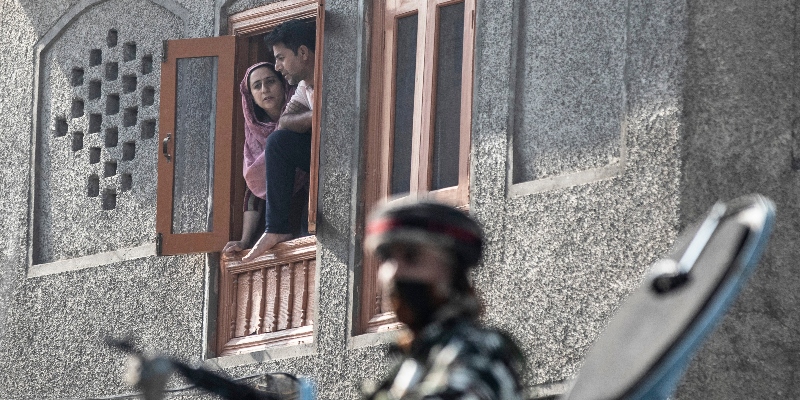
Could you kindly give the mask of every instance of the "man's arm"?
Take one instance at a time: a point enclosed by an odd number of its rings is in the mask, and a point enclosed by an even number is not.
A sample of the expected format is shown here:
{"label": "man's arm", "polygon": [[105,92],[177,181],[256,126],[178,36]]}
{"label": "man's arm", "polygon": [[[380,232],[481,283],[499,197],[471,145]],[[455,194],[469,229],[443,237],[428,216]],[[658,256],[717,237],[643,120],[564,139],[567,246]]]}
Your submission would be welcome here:
{"label": "man's arm", "polygon": [[285,129],[300,133],[304,133],[310,131],[312,123],[312,111],[304,105],[292,99],[287,105],[285,110],[278,122],[278,129]]}

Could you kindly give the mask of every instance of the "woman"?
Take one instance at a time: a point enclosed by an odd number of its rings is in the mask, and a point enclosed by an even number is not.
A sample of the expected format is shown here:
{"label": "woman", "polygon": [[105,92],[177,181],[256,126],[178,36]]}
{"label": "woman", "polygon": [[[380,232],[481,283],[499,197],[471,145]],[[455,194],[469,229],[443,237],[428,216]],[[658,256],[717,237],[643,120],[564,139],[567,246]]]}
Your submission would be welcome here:
{"label": "woman", "polygon": [[285,81],[282,75],[276,72],[272,63],[261,62],[249,67],[240,85],[240,90],[242,97],[242,106],[245,122],[245,135],[243,173],[247,187],[245,192],[243,226],[241,240],[228,242],[223,249],[223,253],[230,255],[248,248],[253,244],[254,235],[263,216],[266,195],[264,150],[267,137],[276,129],[278,120],[295,89]]}

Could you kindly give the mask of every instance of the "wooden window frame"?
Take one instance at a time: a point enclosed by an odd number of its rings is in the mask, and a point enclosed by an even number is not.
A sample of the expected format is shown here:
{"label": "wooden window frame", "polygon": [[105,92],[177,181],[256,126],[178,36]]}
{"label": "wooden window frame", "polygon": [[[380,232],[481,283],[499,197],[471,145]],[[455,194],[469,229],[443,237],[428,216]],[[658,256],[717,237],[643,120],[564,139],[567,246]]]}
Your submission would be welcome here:
{"label": "wooden window frame", "polygon": [[[231,15],[228,19],[228,33],[237,38],[236,43],[237,71],[236,75],[237,83],[241,80],[248,67],[257,61],[247,57],[254,52],[250,48],[249,38],[269,30],[284,22],[294,19],[316,19],[315,68],[312,120],[311,156],[309,171],[308,229],[311,234],[316,232],[316,217],[318,201],[319,153],[322,99],[322,91],[315,88],[321,88],[322,76],[324,20],[324,0],[288,0],[257,7]],[[234,112],[237,129],[243,130],[244,124],[241,103],[237,101]],[[244,192],[244,180],[236,179],[234,188],[239,194]],[[236,210],[241,210],[243,198],[233,198],[232,203]],[[238,137],[234,148],[242,148],[244,144],[244,136]],[[234,154],[237,165],[242,165],[243,154]],[[241,226],[241,215],[234,215],[237,226]]]}
{"label": "wooden window frame", "polygon": [[[242,227],[242,195],[245,183],[241,176],[241,169],[232,168],[243,163],[242,149],[245,137],[233,133],[243,131],[244,123],[238,93],[238,84],[248,66],[248,37],[262,33],[290,19],[316,18],[317,32],[315,58],[316,66],[314,88],[321,88],[324,14],[324,4],[322,0],[289,0],[251,9],[231,16],[229,20],[229,36],[205,38],[173,40],[165,42],[165,60],[162,66],[159,136],[162,144],[174,130],[176,103],[175,94],[176,75],[174,63],[177,58],[219,56],[215,152],[215,161],[213,207],[213,231],[205,233],[172,234],[172,185],[174,181],[171,162],[163,154],[159,154],[156,227],[157,233],[157,254],[170,255],[204,252],[209,253],[219,252],[231,238],[231,233]],[[315,90],[312,123],[311,157],[309,179],[308,228],[310,233],[316,233],[316,216],[318,192],[319,144],[321,113],[321,90]],[[228,103],[232,107],[219,107]]]}
{"label": "wooden window frame", "polygon": [[[281,23],[293,19],[316,19],[315,69],[309,185],[309,233],[315,233],[318,186],[321,98],[324,4],[322,0],[289,0],[251,9],[230,16],[228,23],[230,36],[169,41],[165,44],[165,62],[162,67],[162,82],[159,136],[163,142],[174,129],[177,79],[175,68],[178,58],[218,56],[217,109],[214,147],[213,232],[197,234],[172,234],[172,193],[174,180],[169,158],[159,154],[157,224],[159,256],[202,252],[218,253],[231,238],[231,232],[241,232],[243,196],[246,185],[241,175],[244,121],[239,93],[239,84],[249,66],[271,49],[265,49],[257,38]],[[317,249],[315,236],[307,236],[282,243],[250,262],[242,263],[239,255],[221,257],[216,350],[217,355],[241,354],[271,347],[313,342],[313,314],[316,307],[315,284]]]}
{"label": "wooden window frame", "polygon": [[[372,37],[370,82],[378,83],[370,86],[369,103],[368,132],[366,136],[364,197],[367,214],[380,202],[389,200],[391,191],[396,61],[396,39],[397,19],[417,13],[419,20],[417,42],[417,72],[415,79],[410,196],[426,193],[437,200],[465,209],[469,206],[469,162],[472,102],[475,25],[475,0],[373,0],[373,13],[375,22],[372,27]],[[438,8],[464,2],[464,42],[462,64],[462,80],[458,171],[458,185],[430,191],[432,177],[433,135],[435,118],[436,78],[438,50],[439,15]],[[399,328],[393,312],[386,312],[386,307],[377,287],[377,260],[365,253],[363,260],[362,285],[357,331],[363,333]]]}
{"label": "wooden window frame", "polygon": [[[222,258],[217,333],[217,353],[222,356],[262,350],[267,348],[313,342],[313,312],[316,307],[314,293],[317,249],[315,236],[308,236],[281,243],[249,263],[242,263],[238,256]],[[242,81],[248,67],[258,61],[253,57],[259,44],[250,39],[256,37],[288,20],[316,18],[315,69],[310,170],[309,177],[309,233],[315,233],[318,184],[323,35],[324,31],[324,2],[316,0],[299,0],[273,3],[231,15],[228,20],[229,34],[236,37],[237,59],[236,82]],[[279,277],[288,273],[290,283],[273,292],[265,279],[269,270],[279,270]],[[243,132],[245,124],[240,101],[234,106],[237,130]],[[237,176],[234,191],[239,194],[244,193],[245,181]],[[240,195],[233,196],[231,205],[240,211],[243,199]],[[303,269],[304,283],[294,282],[298,267]],[[235,145],[238,150],[244,146],[244,136],[240,134]],[[243,156],[241,151],[234,154],[236,165],[241,165]],[[254,333],[241,334],[242,329],[254,330],[249,325],[258,326]],[[273,329],[262,325],[274,317]],[[241,213],[235,215],[241,220]],[[273,301],[272,309],[268,304]]]}

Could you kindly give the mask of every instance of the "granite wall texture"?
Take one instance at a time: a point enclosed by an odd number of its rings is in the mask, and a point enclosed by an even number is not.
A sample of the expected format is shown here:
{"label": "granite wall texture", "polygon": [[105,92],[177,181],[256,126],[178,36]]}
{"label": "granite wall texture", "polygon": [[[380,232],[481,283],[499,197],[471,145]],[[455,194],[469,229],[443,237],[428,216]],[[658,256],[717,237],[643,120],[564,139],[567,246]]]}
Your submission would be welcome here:
{"label": "granite wall texture", "polygon": [[[779,215],[775,237],[753,282],[691,367],[677,398],[797,398],[797,289],[798,279],[789,267],[798,257],[797,204],[800,143],[796,118],[797,2],[787,1],[543,1],[478,0],[476,18],[476,52],[471,163],[470,212],[485,225],[488,241],[485,263],[473,276],[486,303],[485,321],[507,330],[520,340],[530,364],[524,379],[533,392],[543,394],[575,375],[584,354],[626,295],[638,285],[648,265],[667,249],[679,230],[719,199],[759,190],[777,201]],[[105,348],[98,340],[105,335],[133,335],[146,348],[159,349],[192,362],[222,368],[233,377],[280,370],[315,377],[321,398],[357,398],[359,381],[382,377],[391,362],[385,357],[389,335],[351,336],[360,279],[361,160],[366,104],[370,1],[326,0],[326,12],[318,240],[317,311],[314,344],[229,358],[206,359],[206,332],[213,331],[213,318],[204,315],[213,304],[213,259],[203,255],[143,258],[28,279],[28,250],[37,236],[31,216],[33,184],[44,170],[80,164],[77,173],[65,173],[64,181],[83,179],[88,165],[64,143],[58,165],[31,165],[34,115],[71,111],[71,68],[86,58],[85,49],[105,45],[107,30],[117,27],[122,45],[133,28],[136,43],[156,54],[158,41],[169,37],[211,37],[226,12],[238,12],[270,1],[110,0],[55,1],[1,0],[0,11],[0,203],[0,371],[0,398],[76,398],[131,393],[122,381],[122,356]],[[140,193],[124,218],[106,227],[89,223],[41,228],[54,238],[39,247],[49,252],[42,262],[152,242],[155,163],[154,146],[143,146],[131,174],[148,178],[134,182]],[[49,54],[61,79],[46,88],[54,106],[34,107],[34,45],[61,23],[70,36],[56,38]],[[97,249],[57,235],[65,230],[91,238],[93,229],[111,229],[118,234]],[[57,189],[65,204],[85,202],[85,192]],[[127,8],[137,4],[153,16],[146,19]],[[186,10],[182,26],[176,26],[175,7]],[[190,390],[174,398],[207,398]],[[85,10],[70,22],[62,19],[77,9]],[[44,217],[59,220],[60,206]],[[76,211],[103,212],[92,204]],[[115,94],[113,83],[101,93]]]}
{"label": "granite wall texture", "polygon": [[[527,3],[520,9],[504,1],[479,2],[473,138],[473,154],[471,212],[483,222],[490,241],[485,265],[474,276],[486,300],[487,320],[506,329],[522,340],[530,366],[525,379],[532,384],[557,383],[576,374],[581,358],[625,296],[638,284],[647,265],[666,249],[677,233],[680,171],[679,144],[681,125],[685,27],[681,20],[685,10],[683,1],[651,2],[627,1],[606,3],[602,11],[576,3]],[[560,158],[567,163],[547,173],[556,175],[589,170],[612,161],[623,166],[585,184],[568,178],[550,191],[509,194],[517,179],[510,179],[516,158],[516,145],[537,148],[540,143],[572,155]],[[560,11],[541,18],[545,31],[534,34],[538,20],[529,15],[552,10]],[[535,119],[524,124],[528,132],[512,131],[513,121]],[[584,143],[577,148],[560,140],[569,135]],[[565,114],[576,124],[565,133],[561,127]],[[589,44],[599,35],[610,41],[595,48]],[[541,80],[547,80],[543,94],[535,90]],[[585,114],[583,108],[607,111]],[[579,156],[583,147],[590,149],[588,156]],[[519,25],[508,24],[519,14]],[[528,58],[537,53],[535,63]]]}
{"label": "granite wall texture", "polygon": [[621,137],[626,95],[626,64],[629,58],[627,37],[628,19],[626,1],[567,2],[519,2],[515,69],[512,73],[516,83],[514,110],[513,146],[511,167],[513,183],[538,180],[551,176],[587,170],[621,162]]}
{"label": "granite wall texture", "polygon": [[[100,340],[106,335],[139,337],[150,348],[160,348],[192,361],[201,359],[204,347],[207,265],[204,255],[156,258],[148,257],[30,279],[29,249],[34,249],[34,264],[116,250],[154,241],[155,145],[141,139],[138,118],[130,127],[122,126],[126,108],[139,107],[138,117],[157,118],[161,39],[212,35],[212,3],[163,1],[83,1],[2,1],[0,44],[2,138],[0,142],[3,164],[0,179],[3,206],[0,269],[0,365],[0,397],[12,399],[43,398],[79,398],[131,391],[122,383],[123,357],[105,347]],[[102,167],[106,161],[117,161],[116,179],[129,172],[134,180],[129,191],[120,193],[115,209],[106,210],[86,192],[87,177],[99,173],[98,191],[121,183],[104,180]],[[37,46],[45,46],[41,54],[41,92],[35,85]],[[116,147],[106,142],[106,128],[119,124]],[[142,74],[142,55],[154,55],[153,72]],[[107,112],[107,97],[119,94],[119,112]],[[72,133],[80,131],[84,134],[83,148],[73,150]],[[141,104],[145,88],[153,87],[153,105]],[[117,62],[117,78],[111,80],[104,69],[112,62]],[[84,113],[71,113],[75,99],[84,99]],[[91,95],[90,82],[102,81],[98,99]],[[109,30],[117,30],[118,45],[109,46]],[[98,163],[90,162],[91,147],[100,149]],[[67,129],[57,132],[56,117],[64,117]],[[100,65],[94,65],[92,50],[101,49]],[[137,141],[138,151],[126,152],[126,142]],[[38,137],[32,130],[37,116],[42,120]],[[96,128],[90,114],[106,116]],[[46,202],[34,205],[33,194],[38,192]],[[132,58],[125,54],[136,43],[138,55]],[[83,68],[82,84],[73,72],[73,68]],[[42,225],[30,219],[32,208]],[[137,76],[136,89],[126,78]],[[34,165],[33,154],[42,156]]]}

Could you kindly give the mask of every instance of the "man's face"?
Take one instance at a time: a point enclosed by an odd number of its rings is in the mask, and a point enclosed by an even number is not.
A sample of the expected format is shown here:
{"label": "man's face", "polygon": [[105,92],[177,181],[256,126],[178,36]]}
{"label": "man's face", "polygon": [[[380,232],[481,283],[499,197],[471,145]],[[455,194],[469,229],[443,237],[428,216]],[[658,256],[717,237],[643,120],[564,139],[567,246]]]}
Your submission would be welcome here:
{"label": "man's face", "polygon": [[300,46],[296,54],[290,49],[280,43],[273,45],[273,50],[275,58],[275,69],[282,74],[290,84],[295,85],[309,76],[309,70],[313,71],[313,64],[314,60],[313,55],[306,46]]}
{"label": "man's face", "polygon": [[[451,290],[452,263],[451,256],[436,247],[427,245],[396,244],[390,247],[379,269],[378,276],[384,294],[388,295],[400,321],[408,325],[413,329],[421,329],[440,305],[446,302]],[[422,293],[404,293],[403,290],[409,288],[422,289]]]}

